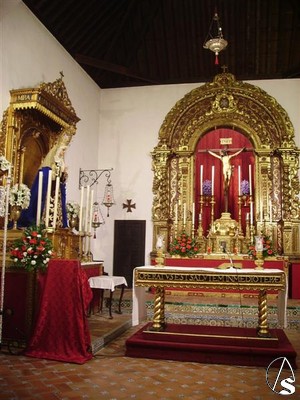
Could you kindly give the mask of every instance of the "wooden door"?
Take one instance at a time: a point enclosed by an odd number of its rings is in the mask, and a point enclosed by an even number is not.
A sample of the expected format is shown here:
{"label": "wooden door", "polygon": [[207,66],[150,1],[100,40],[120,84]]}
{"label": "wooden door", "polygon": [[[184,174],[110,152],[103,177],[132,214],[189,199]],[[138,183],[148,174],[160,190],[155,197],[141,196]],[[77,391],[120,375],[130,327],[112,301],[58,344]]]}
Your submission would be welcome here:
{"label": "wooden door", "polygon": [[134,268],[138,266],[143,266],[145,263],[145,236],[146,220],[115,220],[114,233],[114,248],[113,271],[113,275],[118,276],[123,276],[127,279],[128,287],[132,288],[132,276]]}

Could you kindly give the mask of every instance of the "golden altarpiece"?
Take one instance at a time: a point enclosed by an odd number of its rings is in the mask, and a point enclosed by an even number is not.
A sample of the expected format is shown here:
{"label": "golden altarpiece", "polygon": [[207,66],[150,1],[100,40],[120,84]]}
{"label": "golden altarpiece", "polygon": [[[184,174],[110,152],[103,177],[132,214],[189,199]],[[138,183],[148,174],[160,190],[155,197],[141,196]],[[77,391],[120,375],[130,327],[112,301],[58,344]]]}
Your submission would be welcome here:
{"label": "golden altarpiece", "polygon": [[[68,96],[61,74],[60,78],[50,83],[41,83],[38,87],[13,90],[9,91],[11,96],[9,107],[4,111],[0,132],[0,153],[12,164],[11,185],[22,183],[31,188],[33,182],[43,161],[48,153],[63,146],[67,147],[76,131],[76,125],[79,120]],[[79,236],[72,234],[71,230],[63,228],[58,222],[56,231],[49,231],[48,235],[52,241],[58,258],[78,258],[80,245]],[[10,229],[7,232],[7,248],[10,248],[11,243],[22,234],[22,230]],[[3,255],[3,231],[4,221],[2,221],[1,232],[1,252]]]}
{"label": "golden altarpiece", "polygon": [[[151,256],[155,259],[157,238],[163,238],[163,253],[168,254],[170,244],[176,235],[183,231],[197,239],[200,254],[212,253],[217,255],[223,251],[221,244],[225,244],[228,252],[232,253],[247,254],[249,245],[257,234],[262,232],[272,238],[277,254],[297,258],[300,252],[299,228],[300,224],[299,191],[299,149],[295,146],[293,126],[286,112],[275,99],[256,86],[236,80],[232,74],[225,72],[215,76],[213,81],[193,90],[179,100],[167,115],[159,131],[159,141],[152,154],[154,176],[153,187],[154,196],[152,213],[153,223],[153,248]],[[248,213],[242,215],[244,204],[243,196],[237,192],[229,192],[229,204],[235,207],[236,212],[234,216],[215,202],[215,197],[196,193],[197,182],[199,178],[198,166],[195,161],[198,153],[205,150],[199,150],[198,143],[212,132],[220,129],[225,129],[236,132],[245,143],[253,163],[252,190],[246,201],[251,213],[251,220]],[[204,229],[201,219],[202,211],[209,208],[208,226]],[[221,140],[217,150],[225,149],[229,139],[228,135]],[[234,169],[235,178],[229,182],[232,187],[237,179],[237,168]],[[207,145],[206,152],[210,150]],[[215,186],[218,191],[220,186]]]}

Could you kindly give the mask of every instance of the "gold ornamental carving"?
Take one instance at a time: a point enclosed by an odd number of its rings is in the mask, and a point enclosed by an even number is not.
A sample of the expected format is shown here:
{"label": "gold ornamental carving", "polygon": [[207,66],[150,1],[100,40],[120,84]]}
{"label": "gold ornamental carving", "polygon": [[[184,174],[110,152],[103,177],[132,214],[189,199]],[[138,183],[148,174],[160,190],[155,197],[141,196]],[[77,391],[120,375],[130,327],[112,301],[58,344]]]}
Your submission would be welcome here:
{"label": "gold ornamental carving", "polygon": [[[186,203],[187,209],[191,211],[194,198],[194,154],[197,143],[207,132],[218,128],[229,127],[242,133],[253,145],[255,157],[255,198],[253,198],[254,216],[257,222],[256,231],[266,227],[276,242],[278,254],[293,255],[300,254],[300,243],[292,237],[299,237],[300,219],[300,206],[299,195],[300,187],[298,173],[300,152],[295,143],[294,129],[287,113],[275,99],[259,87],[235,79],[234,75],[227,73],[217,74],[212,81],[192,90],[176,103],[166,116],[159,131],[158,143],[152,153],[152,168],[154,173],[153,188],[153,247],[158,232],[163,231],[167,234],[166,243],[170,243],[174,236],[175,228],[173,223],[176,203],[182,205],[178,210],[178,218],[181,219],[183,213],[182,204]],[[185,230],[193,236],[192,225],[189,221],[190,215],[187,215]],[[263,213],[263,223],[259,224],[259,214]],[[246,240],[256,232],[251,231]],[[270,212],[270,201],[273,205]]]}
{"label": "gold ornamental carving", "polygon": [[[5,157],[12,164],[12,185],[23,183],[31,187],[40,167],[47,156],[62,146],[68,146],[76,132],[76,125],[79,120],[69,98],[63,79],[63,73],[60,77],[53,82],[44,82],[33,88],[14,89],[10,91],[10,104],[4,112],[0,127],[0,155]],[[79,247],[78,238],[73,238],[68,231],[53,233],[54,249],[61,258],[67,257],[77,258],[79,254]],[[12,234],[9,230],[7,246],[10,246]],[[0,234],[1,251],[3,247],[3,230]],[[22,231],[15,230],[15,236],[20,238]],[[2,230],[4,221],[0,220]]]}

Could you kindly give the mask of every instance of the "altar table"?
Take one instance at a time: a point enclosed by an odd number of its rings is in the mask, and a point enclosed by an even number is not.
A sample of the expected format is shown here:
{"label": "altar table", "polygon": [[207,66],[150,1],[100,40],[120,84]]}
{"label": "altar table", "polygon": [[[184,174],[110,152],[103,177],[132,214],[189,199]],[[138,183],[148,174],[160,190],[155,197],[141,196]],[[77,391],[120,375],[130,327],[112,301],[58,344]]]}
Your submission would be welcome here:
{"label": "altar table", "polygon": [[277,269],[260,270],[252,269],[239,269],[231,268],[224,270],[213,268],[166,267],[150,266],[145,266],[141,267],[136,267],[133,272],[133,307],[132,324],[137,325],[146,317],[145,296],[145,287],[154,287],[156,292],[154,303],[154,313],[152,329],[159,331],[163,330],[165,325],[164,306],[165,288],[171,286],[175,288],[217,288],[221,290],[254,290],[259,292],[258,303],[258,335],[264,337],[269,335],[267,319],[267,292],[276,290],[278,293],[278,322],[284,327],[286,327],[287,285],[287,278],[284,271]]}
{"label": "altar table", "polygon": [[111,319],[113,318],[111,309],[113,293],[116,287],[121,286],[121,291],[119,301],[118,313],[121,314],[121,304],[123,296],[125,286],[128,286],[125,277],[121,276],[111,276],[103,275],[101,276],[89,277],[89,284],[92,289],[101,289],[100,300],[99,311],[102,311],[103,301],[103,291],[106,289],[110,290],[110,294],[108,306],[109,308],[109,315]]}

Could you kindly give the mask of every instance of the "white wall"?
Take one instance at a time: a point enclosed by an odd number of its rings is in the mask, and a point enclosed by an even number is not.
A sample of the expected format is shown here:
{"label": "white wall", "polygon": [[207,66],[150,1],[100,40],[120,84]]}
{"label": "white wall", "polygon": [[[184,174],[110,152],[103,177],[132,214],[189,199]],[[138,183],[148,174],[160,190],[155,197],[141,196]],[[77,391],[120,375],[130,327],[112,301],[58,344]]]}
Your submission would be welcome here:
{"label": "white wall", "polygon": [[[97,238],[92,240],[92,249],[95,257],[104,259],[106,272],[111,273],[113,264],[113,236],[115,219],[146,219],[146,263],[149,262],[149,254],[152,248],[152,223],[151,218],[153,173],[151,169],[151,154],[158,140],[158,132],[166,115],[175,104],[179,100],[188,92],[201,84],[189,84],[100,90],[73,59],[41,24],[20,0],[0,0],[0,49],[1,53],[0,74],[1,99],[0,112],[7,108],[9,100],[9,90],[38,85],[42,81],[51,82],[59,77],[59,70],[64,72],[64,79],[72,104],[81,120],[78,124],[78,129],[73,142],[67,152],[66,161],[69,168],[68,200],[79,200],[78,181],[79,168],[87,169],[102,168],[113,168],[112,176],[116,205],[111,208],[109,218],[106,217],[106,210],[102,209],[106,223],[97,230]],[[294,126],[296,135],[296,144],[300,146],[300,122],[298,117],[300,100],[300,80],[251,81],[250,83],[260,87],[276,99],[287,112]],[[122,204],[131,198],[136,207],[132,213],[127,213]],[[102,201],[105,179],[101,178],[97,190],[98,202]]]}
{"label": "white wall", "polygon": [[2,116],[3,111],[8,107],[10,99],[9,90],[37,86],[42,82],[53,82],[60,77],[60,70],[65,74],[63,79],[71,101],[77,115],[81,120],[77,123],[78,130],[66,154],[66,162],[69,167],[69,174],[68,195],[74,200],[79,200],[78,179],[79,167],[92,168],[97,164],[99,121],[100,89],[88,76],[83,70],[33,15],[21,0],[0,0],[1,22],[0,35],[2,77],[0,74],[1,96],[0,112]]}

